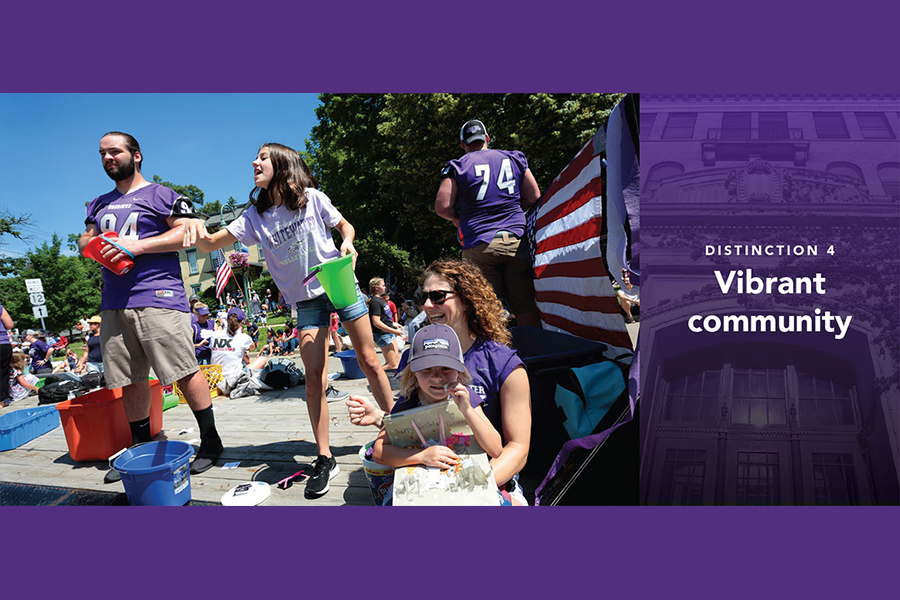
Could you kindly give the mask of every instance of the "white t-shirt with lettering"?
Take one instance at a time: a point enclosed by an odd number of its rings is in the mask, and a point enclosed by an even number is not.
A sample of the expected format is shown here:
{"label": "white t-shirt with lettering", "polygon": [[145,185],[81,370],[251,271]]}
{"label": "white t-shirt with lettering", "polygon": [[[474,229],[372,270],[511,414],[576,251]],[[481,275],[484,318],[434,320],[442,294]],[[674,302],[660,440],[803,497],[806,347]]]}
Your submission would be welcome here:
{"label": "white t-shirt with lettering", "polygon": [[341,213],[334,207],[327,195],[310,187],[306,191],[307,205],[302,209],[293,211],[282,205],[271,207],[260,215],[255,206],[251,205],[225,228],[246,246],[261,244],[269,272],[289,305],[318,297],[324,293],[324,289],[315,277],[305,286],[300,284],[309,271],[321,263],[340,256],[340,252],[334,243],[330,230],[342,220]]}
{"label": "white t-shirt with lettering", "polygon": [[229,335],[227,329],[214,331],[210,337],[211,364],[222,364],[223,376],[227,377],[231,374],[238,371],[244,367],[243,356],[253,343],[252,339],[241,331],[236,332],[234,336]]}

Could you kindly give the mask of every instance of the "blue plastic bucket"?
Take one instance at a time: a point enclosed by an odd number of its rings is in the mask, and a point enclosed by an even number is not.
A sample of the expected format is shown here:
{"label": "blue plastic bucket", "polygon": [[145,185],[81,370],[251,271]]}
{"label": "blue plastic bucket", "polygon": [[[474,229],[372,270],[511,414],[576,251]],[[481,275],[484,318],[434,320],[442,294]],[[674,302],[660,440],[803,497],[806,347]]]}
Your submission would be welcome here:
{"label": "blue plastic bucket", "polygon": [[128,500],[133,506],[182,506],[191,500],[189,461],[194,451],[192,446],[186,442],[166,440],[147,443],[128,449],[115,459],[112,467],[120,473]]}
{"label": "blue plastic bucket", "polygon": [[351,379],[357,379],[364,378],[365,375],[358,363],[355,352],[353,349],[336,353],[335,356],[341,360],[344,373],[346,378]]}

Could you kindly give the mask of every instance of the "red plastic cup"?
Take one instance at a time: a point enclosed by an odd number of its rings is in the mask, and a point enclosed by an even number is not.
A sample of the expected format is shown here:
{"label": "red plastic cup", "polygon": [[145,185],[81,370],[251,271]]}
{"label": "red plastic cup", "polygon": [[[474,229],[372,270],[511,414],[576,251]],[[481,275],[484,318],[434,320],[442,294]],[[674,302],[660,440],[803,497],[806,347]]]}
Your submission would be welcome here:
{"label": "red plastic cup", "polygon": [[[133,255],[123,247],[115,242],[118,236],[114,231],[109,231],[101,234],[90,241],[86,246],[83,255],[94,260],[117,275],[122,275],[126,273],[134,266]],[[101,253],[103,245],[101,238],[115,246],[129,255],[129,258],[124,258],[112,263],[106,256]]]}

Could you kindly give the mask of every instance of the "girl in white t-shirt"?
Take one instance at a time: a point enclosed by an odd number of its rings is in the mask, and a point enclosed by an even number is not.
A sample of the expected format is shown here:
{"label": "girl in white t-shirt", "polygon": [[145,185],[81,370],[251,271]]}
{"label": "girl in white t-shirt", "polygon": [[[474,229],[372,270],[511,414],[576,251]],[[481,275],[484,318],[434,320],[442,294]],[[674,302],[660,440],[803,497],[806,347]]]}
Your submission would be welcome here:
{"label": "girl in white t-shirt", "polygon": [[[312,269],[327,260],[350,254],[355,268],[357,253],[353,245],[355,230],[333,205],[330,199],[316,188],[316,180],[297,151],[280,144],[268,143],[261,147],[253,164],[255,186],[250,195],[251,206],[224,228],[210,236],[201,219],[191,219],[185,227],[184,242],[186,246],[195,243],[202,252],[212,252],[240,241],[249,247],[260,243],[270,273],[283,296],[286,304],[297,303],[297,328],[300,333],[300,351],[305,373],[306,403],[318,448],[318,456],[306,489],[307,494],[318,497],[329,490],[329,482],[340,470],[330,450],[329,412],[326,400],[329,327],[330,313],[336,311],[351,340],[360,366],[380,407],[387,412],[394,405],[390,384],[376,353],[365,299],[357,287],[357,302],[347,308],[335,309],[316,278],[304,285],[303,281]],[[334,245],[331,228],[339,232],[343,240],[339,249]]]}
{"label": "girl in white t-shirt", "polygon": [[251,369],[262,369],[267,361],[267,357],[259,356],[251,362],[246,352],[255,350],[256,345],[250,337],[241,330],[244,317],[241,309],[232,309],[227,318],[227,328],[213,332],[209,339],[211,354],[211,364],[218,364],[222,365],[223,376],[226,377],[244,368]]}

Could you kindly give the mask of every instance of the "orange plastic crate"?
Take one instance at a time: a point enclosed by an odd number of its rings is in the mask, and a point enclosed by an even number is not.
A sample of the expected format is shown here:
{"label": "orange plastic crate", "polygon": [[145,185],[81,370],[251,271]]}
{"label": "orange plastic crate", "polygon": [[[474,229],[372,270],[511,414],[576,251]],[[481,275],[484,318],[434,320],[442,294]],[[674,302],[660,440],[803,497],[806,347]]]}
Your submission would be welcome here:
{"label": "orange plastic crate", "polygon": [[[131,430],[126,416],[122,399],[122,387],[111,390],[102,389],[56,404],[64,431],[71,458],[75,461],[105,460],[120,450],[132,446]],[[151,393],[150,430],[151,436],[155,436],[162,430],[162,412],[163,400],[162,387],[158,380],[150,380]]]}

